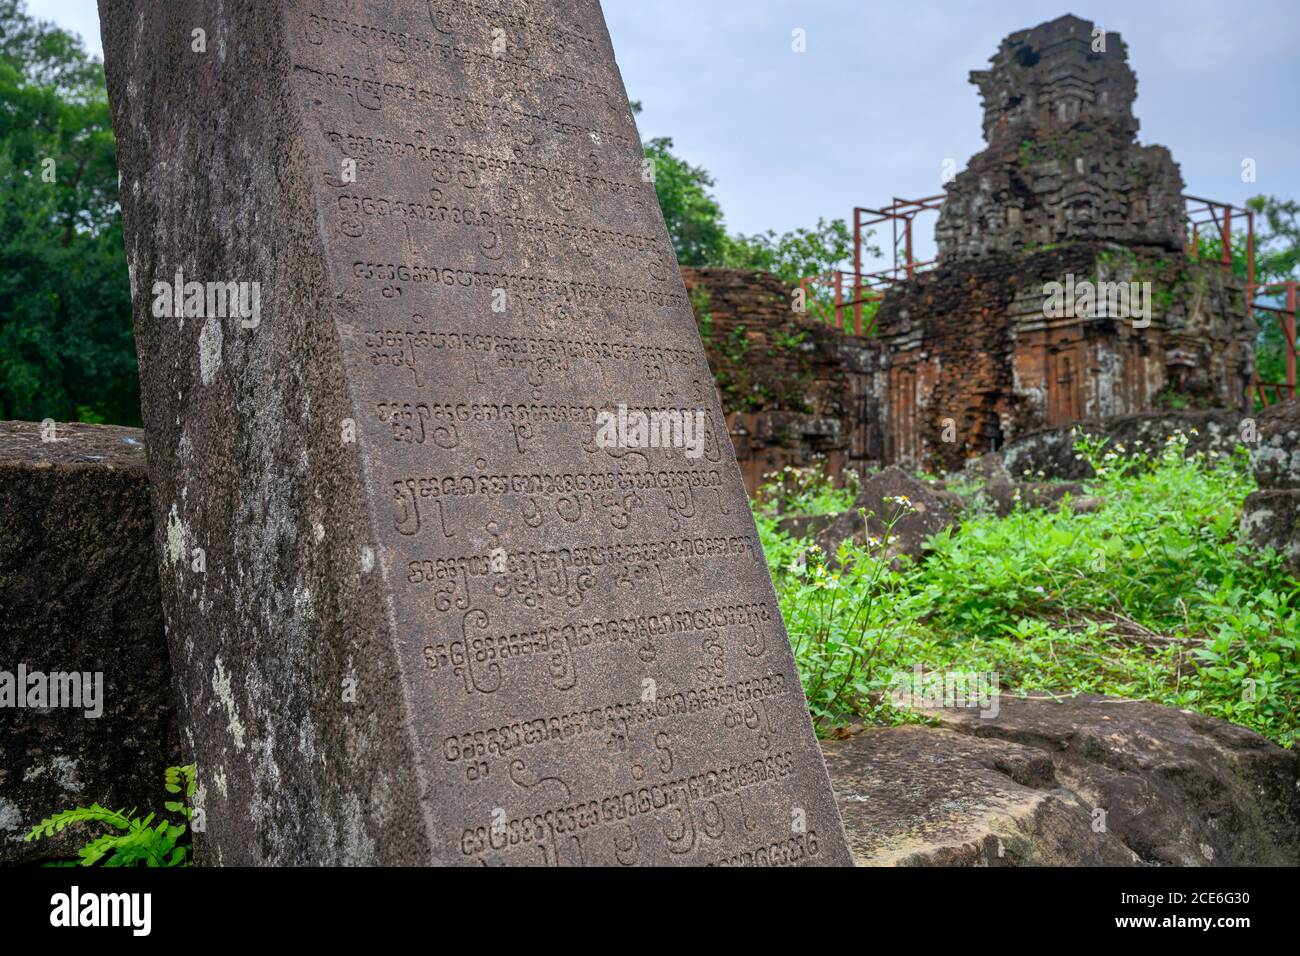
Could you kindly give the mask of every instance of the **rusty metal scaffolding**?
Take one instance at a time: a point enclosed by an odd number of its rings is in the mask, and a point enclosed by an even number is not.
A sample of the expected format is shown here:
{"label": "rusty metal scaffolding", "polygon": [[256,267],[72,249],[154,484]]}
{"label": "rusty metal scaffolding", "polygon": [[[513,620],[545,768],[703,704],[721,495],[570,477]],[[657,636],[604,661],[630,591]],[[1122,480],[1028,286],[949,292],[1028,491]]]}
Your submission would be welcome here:
{"label": "rusty metal scaffolding", "polygon": [[[1284,363],[1285,382],[1265,382],[1257,372],[1251,387],[1251,397],[1259,406],[1265,406],[1297,395],[1297,353],[1296,330],[1297,283],[1293,280],[1270,283],[1256,283],[1256,242],[1253,210],[1185,194],[1188,229],[1188,254],[1204,261],[1202,242],[1204,226],[1219,247],[1214,258],[1223,267],[1232,269],[1234,265],[1234,223],[1244,219],[1246,226],[1243,254],[1246,276],[1246,317],[1253,322],[1257,313],[1266,313],[1277,320],[1285,343]],[[1260,301],[1261,296],[1274,301],[1279,295],[1284,303],[1278,306],[1269,301]]]}
{"label": "rusty metal scaffolding", "polygon": [[[1244,217],[1247,224],[1247,234],[1245,251],[1247,287],[1252,288],[1255,283],[1255,245],[1254,214],[1252,210],[1217,201],[1184,195],[1188,234],[1188,255],[1203,260],[1201,244],[1202,226],[1212,226],[1214,238],[1220,245],[1218,260],[1221,265],[1231,268],[1233,264],[1233,221]],[[1250,315],[1251,302],[1247,301],[1247,310]]]}
{"label": "rusty metal scaffolding", "polygon": [[[922,213],[938,211],[946,195],[941,194],[914,200],[894,197],[890,205],[877,209],[856,206],[853,211],[853,271],[835,270],[799,280],[805,297],[817,290],[829,290],[832,298],[830,321],[836,328],[844,330],[849,309],[853,318],[852,329],[856,335],[870,334],[874,322],[869,318],[864,330],[864,306],[882,299],[886,288],[891,284],[913,278],[916,273],[937,264],[939,258],[917,262],[914,253],[914,219]],[[863,273],[866,227],[888,221],[892,232],[891,253],[892,265],[888,268],[869,273]]]}
{"label": "rusty metal scaffolding", "polygon": [[[1258,285],[1252,288],[1250,308],[1255,312],[1267,312],[1276,316],[1286,345],[1284,360],[1285,382],[1267,382],[1262,380],[1257,371],[1254,383],[1254,397],[1260,406],[1265,406],[1297,395],[1297,280]],[[1272,298],[1280,293],[1284,304],[1279,306],[1256,301],[1256,297],[1262,295]]]}
{"label": "rusty metal scaffolding", "polygon": [[[853,211],[853,271],[834,270],[799,280],[806,301],[820,292],[830,293],[823,313],[831,325],[845,331],[848,316],[852,314],[852,333],[860,336],[874,331],[874,310],[870,314],[864,327],[864,307],[880,301],[891,284],[912,279],[919,272],[937,264],[940,257],[918,262],[914,254],[914,220],[924,212],[938,212],[946,195],[942,194],[913,200],[894,197],[890,205],[879,208],[855,207]],[[1247,208],[1184,194],[1188,239],[1187,249],[1189,256],[1204,261],[1208,258],[1201,239],[1209,237],[1220,246],[1213,254],[1214,262],[1230,270],[1234,267],[1234,226],[1245,220],[1244,261],[1246,285],[1246,318],[1253,322],[1257,311],[1277,317],[1286,345],[1286,382],[1264,382],[1257,374],[1252,386],[1252,397],[1263,405],[1297,395],[1297,283],[1293,281],[1268,284],[1256,284],[1254,212]],[[865,241],[868,227],[889,221],[891,230],[891,267],[873,272],[863,273]],[[1260,297],[1273,298],[1281,294],[1285,300],[1283,307],[1259,301]]]}

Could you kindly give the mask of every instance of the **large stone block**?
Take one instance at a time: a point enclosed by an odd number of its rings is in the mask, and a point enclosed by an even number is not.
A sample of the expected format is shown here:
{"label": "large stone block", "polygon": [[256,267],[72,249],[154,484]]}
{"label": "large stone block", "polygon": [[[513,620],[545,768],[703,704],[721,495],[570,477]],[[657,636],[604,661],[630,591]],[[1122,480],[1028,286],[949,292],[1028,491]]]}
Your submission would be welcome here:
{"label": "large stone block", "polygon": [[1191,866],[1296,865],[1300,860],[1300,754],[1282,748],[1247,729],[1195,713],[1144,702],[1082,695],[1058,700],[1002,697],[996,712],[950,707],[932,712],[940,728],[906,727],[869,730],[849,740],[825,743],[827,760],[858,865],[972,865],[1005,866],[1084,865]]}
{"label": "large stone block", "polygon": [[[181,762],[152,541],[144,447],[140,430],[105,426],[1,422],[0,441],[0,864],[70,856],[85,835],[68,831],[52,839],[29,844],[21,839],[34,824],[55,812],[97,802],[112,809],[159,808],[165,767]],[[80,706],[65,706],[64,689],[81,692]],[[51,675],[69,675],[57,681],[60,706],[53,706]],[[6,693],[21,693],[24,706]],[[20,666],[27,680],[17,683]]]}
{"label": "large stone block", "polygon": [[1290,489],[1267,488],[1253,493],[1246,498],[1242,508],[1241,539],[1257,549],[1271,549],[1279,553],[1292,573],[1300,578],[1300,488]]}
{"label": "large stone block", "polygon": [[1232,409],[1209,409],[1142,413],[1099,420],[1091,419],[1068,425],[1033,430],[1013,440],[1001,451],[1006,467],[1013,477],[1041,475],[1050,479],[1086,479],[1094,477],[1092,466],[1075,452],[1077,430],[1092,439],[1106,439],[1107,450],[1129,455],[1136,453],[1159,453],[1170,437],[1181,436],[1187,439],[1187,453],[1230,457],[1239,446],[1250,447],[1248,413]]}
{"label": "large stone block", "polygon": [[[850,862],[738,469],[597,2],[570,0],[516,7],[365,2],[227,4],[105,1],[100,11],[121,178],[162,590],[187,742],[196,752],[207,824],[196,853],[206,863],[591,863]],[[667,443],[609,423],[621,408],[680,423]],[[246,287],[237,315],[212,296]]]}
{"label": "large stone block", "polygon": [[1250,446],[1252,465],[1260,487],[1270,489],[1300,489],[1300,399],[1291,399],[1261,410],[1256,419],[1256,441]]}

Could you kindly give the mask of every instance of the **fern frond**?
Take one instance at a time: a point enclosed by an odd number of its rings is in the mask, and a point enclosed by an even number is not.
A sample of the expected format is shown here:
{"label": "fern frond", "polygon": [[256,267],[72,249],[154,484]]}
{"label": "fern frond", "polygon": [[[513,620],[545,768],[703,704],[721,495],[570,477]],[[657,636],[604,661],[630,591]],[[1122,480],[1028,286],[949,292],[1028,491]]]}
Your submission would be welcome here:
{"label": "fern frond", "polygon": [[108,854],[114,851],[118,843],[125,838],[117,834],[110,833],[93,840],[78,851],[79,860],[77,866],[93,866]]}
{"label": "fern frond", "polygon": [[183,783],[186,797],[192,797],[196,789],[197,777],[197,771],[195,763],[186,765],[169,767],[165,769],[165,787],[168,793],[180,794]]}
{"label": "fern frond", "polygon": [[[24,837],[28,841],[49,837],[75,823],[98,822],[123,832],[109,832],[93,839],[78,851],[78,859],[54,862],[46,865],[126,867],[142,863],[150,867],[188,866],[188,847],[176,845],[188,829],[186,822],[174,823],[164,818],[155,823],[156,813],[150,813],[142,819],[135,816],[136,809],[113,811],[97,804],[63,811],[41,821]],[[194,812],[185,802],[196,790],[196,766],[192,764],[165,769],[165,786],[168,792],[179,795],[184,789],[185,799],[165,802],[166,810],[180,814],[187,822]]]}
{"label": "fern frond", "polygon": [[157,832],[150,828],[133,826],[130,833],[116,837],[113,847],[114,854],[103,862],[106,867],[117,867],[132,866],[139,862],[144,862],[150,866],[157,866],[162,855]]}
{"label": "fern frond", "polygon": [[95,803],[89,808],[75,808],[52,815],[34,826],[24,839],[28,842],[51,836],[64,829],[70,824],[88,822],[101,822],[122,830],[130,829],[130,822],[125,810],[111,811]]}

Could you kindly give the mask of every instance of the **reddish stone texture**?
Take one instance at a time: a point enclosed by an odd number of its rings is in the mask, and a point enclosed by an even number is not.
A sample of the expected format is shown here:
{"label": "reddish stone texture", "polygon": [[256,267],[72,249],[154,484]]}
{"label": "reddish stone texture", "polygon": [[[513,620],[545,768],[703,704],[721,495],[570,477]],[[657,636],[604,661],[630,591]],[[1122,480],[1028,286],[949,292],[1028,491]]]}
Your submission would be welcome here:
{"label": "reddish stone texture", "polygon": [[872,392],[874,345],[869,339],[848,335],[792,311],[793,290],[770,273],[718,268],[681,269],[721,399],[746,486],[753,493],[766,474],[788,465],[801,467],[821,457],[836,476],[879,459],[878,417]]}
{"label": "reddish stone texture", "polygon": [[[719,269],[683,269],[746,484],[752,493],[768,472],[823,459],[833,475],[895,462],[948,470],[1036,429],[1153,410],[1172,394],[1200,407],[1228,407],[1244,390],[1254,364],[1251,342],[1244,332],[1242,288],[1223,272],[1173,255],[1154,261],[1129,260],[1103,244],[1081,243],[1021,256],[990,256],[927,272],[892,290],[879,311],[876,339],[854,337],[794,314],[787,306],[790,290],[771,274]],[[1149,328],[1134,328],[1132,321],[1100,317],[1047,319],[1042,312],[1042,286],[1065,275],[1104,276],[1116,273],[1151,275],[1157,302]]]}
{"label": "reddish stone texture", "polygon": [[[1091,22],[1068,16],[1006,38],[988,70],[971,74],[984,99],[987,147],[948,186],[937,229],[941,266],[889,290],[877,314],[880,370],[874,386],[880,410],[884,461],[948,470],[1036,428],[1152,410],[1166,397],[1201,407],[1242,405],[1254,367],[1253,327],[1246,317],[1244,283],[1217,266],[1194,261],[1185,252],[1181,175],[1166,149],[1136,144],[1137,123],[1131,108],[1136,86],[1123,41],[1113,32],[1102,38]],[[1149,315],[1109,311],[1097,305],[1054,317],[1047,310],[1048,283],[1149,283]]]}
{"label": "reddish stone texture", "polygon": [[[683,270],[750,490],[762,472],[824,454],[833,468],[884,463],[950,470],[1035,429],[1179,406],[1243,407],[1254,366],[1254,327],[1246,315],[1244,283],[1220,267],[1187,256],[1181,174],[1167,149],[1136,143],[1138,123],[1131,110],[1137,84],[1118,34],[1101,35],[1090,21],[1068,15],[1004,39],[988,70],[971,74],[984,99],[986,147],[949,185],[936,230],[941,265],[889,289],[877,313],[875,338],[854,338],[792,314],[790,291],[772,276],[729,270]],[[1057,317],[1046,308],[1049,283],[1084,284],[1149,283],[1143,309],[1119,310],[1078,302]]]}
{"label": "reddish stone texture", "polygon": [[[1253,350],[1241,285],[1218,268],[1193,262],[1180,253],[1146,259],[1098,243],[1078,243],[1026,255],[993,255],[962,260],[926,273],[888,293],[877,317],[881,372],[876,380],[884,461],[951,470],[1034,429],[1157,409],[1163,397],[1176,395],[1200,407],[1233,406],[1243,396],[1253,368]],[[1120,277],[1152,282],[1153,303],[1150,326],[1139,328],[1129,319],[1096,315],[1054,318],[1044,316],[1044,284],[1069,276],[1097,281]]]}

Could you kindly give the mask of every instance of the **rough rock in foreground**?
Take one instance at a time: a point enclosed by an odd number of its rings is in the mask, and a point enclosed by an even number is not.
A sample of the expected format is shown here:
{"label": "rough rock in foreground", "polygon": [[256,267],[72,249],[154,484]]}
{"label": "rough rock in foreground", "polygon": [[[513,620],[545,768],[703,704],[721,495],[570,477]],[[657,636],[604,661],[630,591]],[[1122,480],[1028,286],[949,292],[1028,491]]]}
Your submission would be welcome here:
{"label": "rough rock in foreground", "polygon": [[1300,576],[1300,399],[1293,399],[1262,410],[1257,421],[1258,440],[1251,448],[1252,465],[1260,490],[1248,496],[1244,503],[1241,530],[1243,539],[1257,549],[1271,548],[1281,554],[1292,573]]}
{"label": "rough rock in foreground", "polygon": [[823,750],[857,865],[1031,866],[1076,865],[1297,865],[1300,861],[1300,754],[1280,748],[1252,731],[1201,715],[1148,703],[1081,696],[1060,701],[1002,697],[997,717],[981,718],[975,709],[937,710],[942,726],[872,729],[846,741],[824,741]]}
{"label": "rough rock in foreground", "polygon": [[43,437],[40,423],[2,422],[0,426],[0,672],[83,674],[102,674],[102,714],[88,718],[86,707],[0,707],[0,865],[67,855],[85,841],[85,833],[68,833],[32,844],[21,840],[30,827],[53,812],[98,802],[113,809],[158,809],[164,797],[162,778],[165,767],[178,762],[178,737],[153,550],[144,444],[139,429],[58,423]]}

